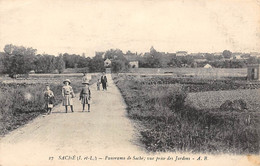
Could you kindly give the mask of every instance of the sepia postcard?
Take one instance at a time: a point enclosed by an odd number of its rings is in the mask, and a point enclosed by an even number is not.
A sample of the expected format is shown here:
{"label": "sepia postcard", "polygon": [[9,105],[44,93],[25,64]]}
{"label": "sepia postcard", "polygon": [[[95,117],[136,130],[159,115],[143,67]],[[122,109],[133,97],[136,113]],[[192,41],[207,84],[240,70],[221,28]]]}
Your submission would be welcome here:
{"label": "sepia postcard", "polygon": [[0,166],[31,166],[112,165],[151,165],[166,166],[170,165],[205,166],[256,166],[260,164],[260,0],[54,0],[0,0]]}

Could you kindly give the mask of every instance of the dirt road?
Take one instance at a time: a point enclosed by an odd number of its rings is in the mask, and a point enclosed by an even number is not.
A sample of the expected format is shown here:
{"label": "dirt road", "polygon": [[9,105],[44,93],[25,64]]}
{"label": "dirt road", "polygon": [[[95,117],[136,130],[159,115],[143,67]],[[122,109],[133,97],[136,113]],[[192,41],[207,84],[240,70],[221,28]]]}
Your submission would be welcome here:
{"label": "dirt road", "polygon": [[22,163],[34,164],[35,163],[45,162],[51,157],[57,157],[61,155],[80,155],[91,156],[98,155],[99,157],[112,156],[117,154],[124,155],[130,154],[134,151],[136,155],[142,148],[138,147],[138,143],[133,126],[130,121],[126,116],[127,113],[125,109],[126,106],[121,96],[119,91],[111,79],[111,75],[107,75],[109,87],[107,91],[97,91],[95,85],[91,86],[92,98],[91,112],[82,112],[82,107],[79,100],[78,101],[79,93],[74,100],[74,113],[64,113],[64,107],[60,105],[55,107],[51,115],[44,116],[40,116],[21,128],[12,132],[5,137],[1,139],[1,156],[6,156],[0,160],[3,163],[13,165],[19,165]]}
{"label": "dirt road", "polygon": [[[107,76],[109,82],[108,91],[97,91],[95,85],[91,86],[93,100],[91,112],[82,112],[81,104],[77,96],[74,100],[74,113],[70,112],[66,114],[63,107],[59,105],[54,108],[53,114],[46,116],[40,116],[24,126],[10,133],[0,140],[0,166],[24,166],[69,165],[144,165],[219,165],[219,161],[223,163],[220,165],[249,165],[247,158],[242,156],[208,156],[204,154],[198,154],[194,155],[188,154],[163,153],[159,154],[148,154],[138,141],[138,136],[132,123],[126,116],[126,107],[118,89],[113,82],[110,75]],[[204,160],[204,156],[208,157],[207,161],[201,161],[195,160],[201,156]],[[177,157],[183,157],[191,160],[181,160],[175,161]],[[157,157],[163,157],[159,160],[156,160]],[[127,159],[129,155],[132,159]]]}

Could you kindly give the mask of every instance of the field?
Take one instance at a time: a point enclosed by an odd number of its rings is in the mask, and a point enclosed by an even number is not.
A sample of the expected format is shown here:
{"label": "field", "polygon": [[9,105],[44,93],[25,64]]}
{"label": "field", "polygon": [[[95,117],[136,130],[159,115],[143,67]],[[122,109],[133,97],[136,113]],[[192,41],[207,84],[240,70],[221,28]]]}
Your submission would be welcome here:
{"label": "field", "polygon": [[217,108],[227,100],[237,100],[242,99],[246,101],[247,105],[249,111],[256,111],[260,112],[260,89],[247,89],[245,90],[239,90],[219,91],[211,91],[205,92],[189,93],[186,99],[186,103],[196,108],[201,109],[208,109]]}
{"label": "field", "polygon": [[[195,79],[193,84],[191,79],[181,79],[181,81],[173,77],[167,78],[161,76],[143,77],[138,77],[138,75],[120,74],[114,76],[114,80],[122,94],[128,107],[128,116],[141,124],[139,130],[142,136],[141,140],[145,145],[147,150],[152,151],[161,151],[201,153],[207,153],[218,154],[222,153],[243,154],[258,154],[260,151],[260,133],[259,90],[254,88],[259,88],[258,86],[254,87],[248,86],[246,81],[239,84],[225,80],[213,80]],[[236,99],[242,99],[248,107],[248,109],[238,110],[235,109],[225,110],[220,109],[221,104],[228,100],[234,101]]]}
{"label": "field", "polygon": [[135,74],[137,73],[141,75],[159,75],[166,74],[176,76],[189,76],[205,78],[214,78],[233,77],[246,77],[247,73],[247,69],[245,68],[239,68],[235,69],[229,68],[231,69],[225,68],[208,68],[210,69],[204,68],[158,68],[131,68],[129,72],[133,74]]}
{"label": "field", "polygon": [[[63,85],[63,80],[67,78],[71,80],[71,85],[75,93],[79,93],[81,86],[82,74],[65,74],[61,75],[57,74],[37,74],[27,77],[29,78],[11,79],[2,77],[0,80],[0,131],[0,135],[3,135],[15,129],[31,120],[41,114],[45,114],[43,93],[45,90],[46,84],[49,84],[51,89],[54,93],[55,97],[55,105],[59,104],[62,100],[61,89]],[[91,78],[89,75],[90,82],[92,85],[96,80],[96,73]]]}

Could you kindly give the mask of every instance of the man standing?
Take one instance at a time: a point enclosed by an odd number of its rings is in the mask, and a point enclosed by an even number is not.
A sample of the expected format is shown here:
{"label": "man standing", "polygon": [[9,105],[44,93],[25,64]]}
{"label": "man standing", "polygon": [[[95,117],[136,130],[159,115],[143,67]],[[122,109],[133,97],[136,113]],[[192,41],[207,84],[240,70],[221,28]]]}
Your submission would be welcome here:
{"label": "man standing", "polygon": [[103,73],[101,77],[101,81],[103,90],[107,90],[107,78],[104,72]]}

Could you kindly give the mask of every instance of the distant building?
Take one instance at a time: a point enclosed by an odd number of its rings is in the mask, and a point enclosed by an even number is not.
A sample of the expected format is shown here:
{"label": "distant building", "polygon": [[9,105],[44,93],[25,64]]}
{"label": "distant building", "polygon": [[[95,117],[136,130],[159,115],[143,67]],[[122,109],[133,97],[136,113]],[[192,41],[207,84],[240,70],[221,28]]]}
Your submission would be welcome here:
{"label": "distant building", "polygon": [[207,53],[199,53],[201,52],[197,53],[197,56],[204,57],[205,57]]}
{"label": "distant building", "polygon": [[215,56],[222,56],[224,54],[221,52],[216,52],[212,54]]}
{"label": "distant building", "polygon": [[35,72],[36,71],[32,70],[28,73],[31,74],[35,74]]}
{"label": "distant building", "polygon": [[233,60],[234,59],[238,59],[236,60],[244,59],[240,56],[243,54],[236,52],[232,53]]}
{"label": "distant building", "polygon": [[104,53],[100,56],[104,59],[105,59],[105,54],[107,53]]}
{"label": "distant building", "polygon": [[124,56],[127,60],[128,61],[131,68],[139,68],[139,64],[138,57],[137,55],[124,55]]}
{"label": "distant building", "polygon": [[139,62],[137,61],[130,61],[129,64],[131,68],[139,68]]}
{"label": "distant building", "polygon": [[95,52],[95,56],[102,57],[104,60],[105,52]]}
{"label": "distant building", "polygon": [[250,55],[253,56],[260,57],[260,53],[258,52],[250,52]]}
{"label": "distant building", "polygon": [[185,56],[189,53],[186,51],[177,51],[176,54],[176,56]]}
{"label": "distant building", "polygon": [[111,63],[112,63],[110,59],[106,59],[104,62],[104,66],[106,67],[110,67]]}
{"label": "distant building", "polygon": [[250,58],[250,54],[238,53],[234,52],[236,53],[232,53],[233,60],[234,59],[241,60],[245,60]]}
{"label": "distant building", "polygon": [[207,64],[203,67],[206,68],[211,68],[213,67],[209,64]]}
{"label": "distant building", "polygon": [[259,64],[249,64],[251,65],[247,65],[247,76],[248,80],[260,80],[260,69]]}
{"label": "distant building", "polygon": [[206,59],[194,59],[194,62],[198,62],[196,63],[202,62],[206,62],[208,60]]}

